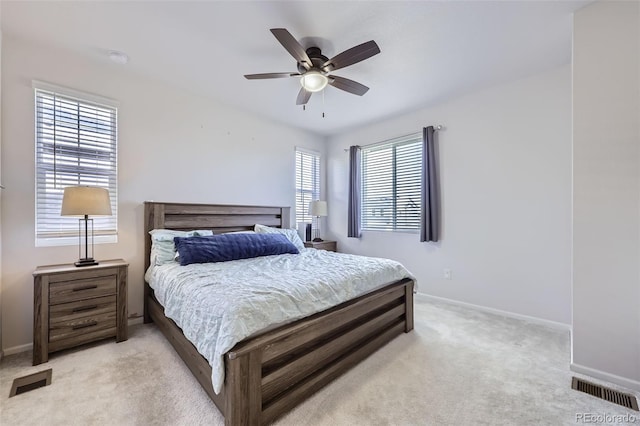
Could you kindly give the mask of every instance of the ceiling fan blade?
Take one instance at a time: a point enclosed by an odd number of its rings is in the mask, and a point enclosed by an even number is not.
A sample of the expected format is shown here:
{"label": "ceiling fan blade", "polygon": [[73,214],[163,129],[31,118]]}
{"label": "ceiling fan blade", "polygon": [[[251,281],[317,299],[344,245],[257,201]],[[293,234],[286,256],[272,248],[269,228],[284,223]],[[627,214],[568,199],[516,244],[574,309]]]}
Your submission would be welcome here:
{"label": "ceiling fan blade", "polygon": [[329,80],[328,84],[332,85],[332,86],[350,93],[361,96],[365,94],[370,88],[357,82],[343,77],[335,76],[328,76]]}
{"label": "ceiling fan blade", "polygon": [[304,88],[301,88],[301,89],[298,94],[296,102],[296,105],[306,105],[309,100],[312,94],[312,92],[308,91]]}
{"label": "ceiling fan blade", "polygon": [[321,68],[326,72],[328,72],[349,66],[369,58],[381,52],[375,41],[371,40],[349,49],[333,57],[323,64]]}
{"label": "ceiling fan blade", "polygon": [[289,32],[289,31],[283,28],[277,28],[269,30],[289,53],[293,56],[296,61],[304,66],[308,70],[313,66],[312,62],[304,49],[294,37]]}
{"label": "ceiling fan blade", "polygon": [[301,74],[297,73],[262,73],[260,74],[253,74],[245,75],[243,76],[247,79],[263,79],[282,78],[294,76],[298,76]]}

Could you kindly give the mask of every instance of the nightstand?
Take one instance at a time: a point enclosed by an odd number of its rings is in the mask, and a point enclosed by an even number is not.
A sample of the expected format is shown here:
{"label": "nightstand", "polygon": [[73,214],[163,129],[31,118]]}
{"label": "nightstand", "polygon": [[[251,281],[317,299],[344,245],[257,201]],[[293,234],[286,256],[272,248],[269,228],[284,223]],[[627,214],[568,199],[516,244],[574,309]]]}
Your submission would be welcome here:
{"label": "nightstand", "polygon": [[323,240],[325,241],[318,242],[308,241],[304,242],[304,246],[308,248],[320,249],[330,251],[337,252],[337,242],[335,241]]}
{"label": "nightstand", "polygon": [[127,319],[127,283],[128,263],[121,259],[103,261],[94,266],[78,267],[72,264],[41,266],[34,271],[34,309],[33,366],[48,361],[49,353],[73,347],[90,342],[115,336],[117,343],[128,339]]}

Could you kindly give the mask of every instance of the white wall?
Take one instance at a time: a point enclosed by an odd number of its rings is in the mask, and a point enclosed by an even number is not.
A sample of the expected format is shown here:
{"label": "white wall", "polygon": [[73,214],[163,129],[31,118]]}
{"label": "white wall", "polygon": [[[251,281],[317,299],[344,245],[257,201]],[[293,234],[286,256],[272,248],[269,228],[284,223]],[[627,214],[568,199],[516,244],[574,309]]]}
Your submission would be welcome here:
{"label": "white wall", "polygon": [[[418,278],[419,292],[565,324],[570,324],[571,134],[571,77],[569,65],[555,70],[523,80],[495,87],[454,100],[436,107],[424,109],[331,138],[327,155],[329,226],[331,235],[338,240],[340,251],[391,258],[402,262]],[[364,145],[421,130],[422,126],[441,124],[447,128],[438,134],[440,156],[442,212],[442,238],[440,243],[419,243],[419,234],[376,232],[364,232],[361,239],[346,238],[348,155],[343,149],[351,145]],[[452,280],[443,279],[443,268],[452,269]]]}
{"label": "white wall", "polygon": [[640,139],[640,6],[638,2],[602,1],[579,10],[574,17],[573,66],[573,175],[574,183],[573,204],[574,239],[573,250],[573,369],[640,390]]}
{"label": "white wall", "polygon": [[3,48],[2,96],[3,108],[2,169],[5,189],[2,210],[2,236],[5,249],[2,254],[3,348],[15,348],[32,342],[32,271],[37,265],[69,262],[77,259],[77,246],[41,248],[34,247],[34,121],[32,80],[39,80],[119,100],[119,243],[95,246],[95,257],[101,259],[121,257],[129,261],[129,314],[141,314],[143,289],[143,204],[144,200],[293,206],[295,198],[294,163],[294,146],[302,146],[324,153],[324,138],[270,122],[202,97],[175,89],[165,84],[130,74],[125,68],[106,62],[95,62],[67,52],[31,44],[5,36]]}

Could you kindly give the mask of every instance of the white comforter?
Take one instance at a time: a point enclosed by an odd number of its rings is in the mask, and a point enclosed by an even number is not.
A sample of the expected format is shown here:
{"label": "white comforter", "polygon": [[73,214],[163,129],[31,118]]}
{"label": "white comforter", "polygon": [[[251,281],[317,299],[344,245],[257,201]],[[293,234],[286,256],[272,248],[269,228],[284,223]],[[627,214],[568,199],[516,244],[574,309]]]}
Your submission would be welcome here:
{"label": "white comforter", "polygon": [[219,394],[224,381],[224,364],[223,355],[237,343],[249,336],[270,327],[305,317],[367,293],[393,281],[412,276],[400,263],[391,260],[336,253],[322,250],[306,249],[297,255],[287,254],[217,263],[199,264],[184,266],[174,263],[154,267],[147,272],[147,281],[154,290],[156,298],[165,307],[165,315],[174,320],[186,336],[209,362],[212,368],[212,380],[214,391]]}

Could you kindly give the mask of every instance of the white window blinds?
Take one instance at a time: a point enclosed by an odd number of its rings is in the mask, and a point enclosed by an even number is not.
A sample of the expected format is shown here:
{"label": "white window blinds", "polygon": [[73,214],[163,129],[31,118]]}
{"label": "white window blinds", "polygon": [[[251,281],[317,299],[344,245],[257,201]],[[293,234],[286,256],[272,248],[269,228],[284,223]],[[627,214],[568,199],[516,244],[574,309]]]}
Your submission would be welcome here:
{"label": "white window blinds", "polygon": [[[113,216],[94,218],[94,232],[97,241],[115,241],[117,233],[117,108],[103,105],[77,97],[64,95],[52,90],[45,90],[35,86],[36,166],[36,245],[77,244],[78,226],[78,218],[60,216],[63,191],[66,186],[79,185],[97,186],[105,188],[109,191]],[[100,238],[100,236],[111,236],[111,238]]]}
{"label": "white window blinds", "polygon": [[309,203],[313,200],[318,200],[320,196],[320,158],[319,154],[309,151],[307,151],[296,148],[296,222],[308,222],[313,223],[313,228],[317,228],[316,218],[309,215],[308,210]]}
{"label": "white window blinds", "polygon": [[362,204],[361,221],[363,230],[388,230],[407,231],[420,229],[420,210],[421,164],[422,146],[420,133],[396,139],[370,147],[362,147]]}

